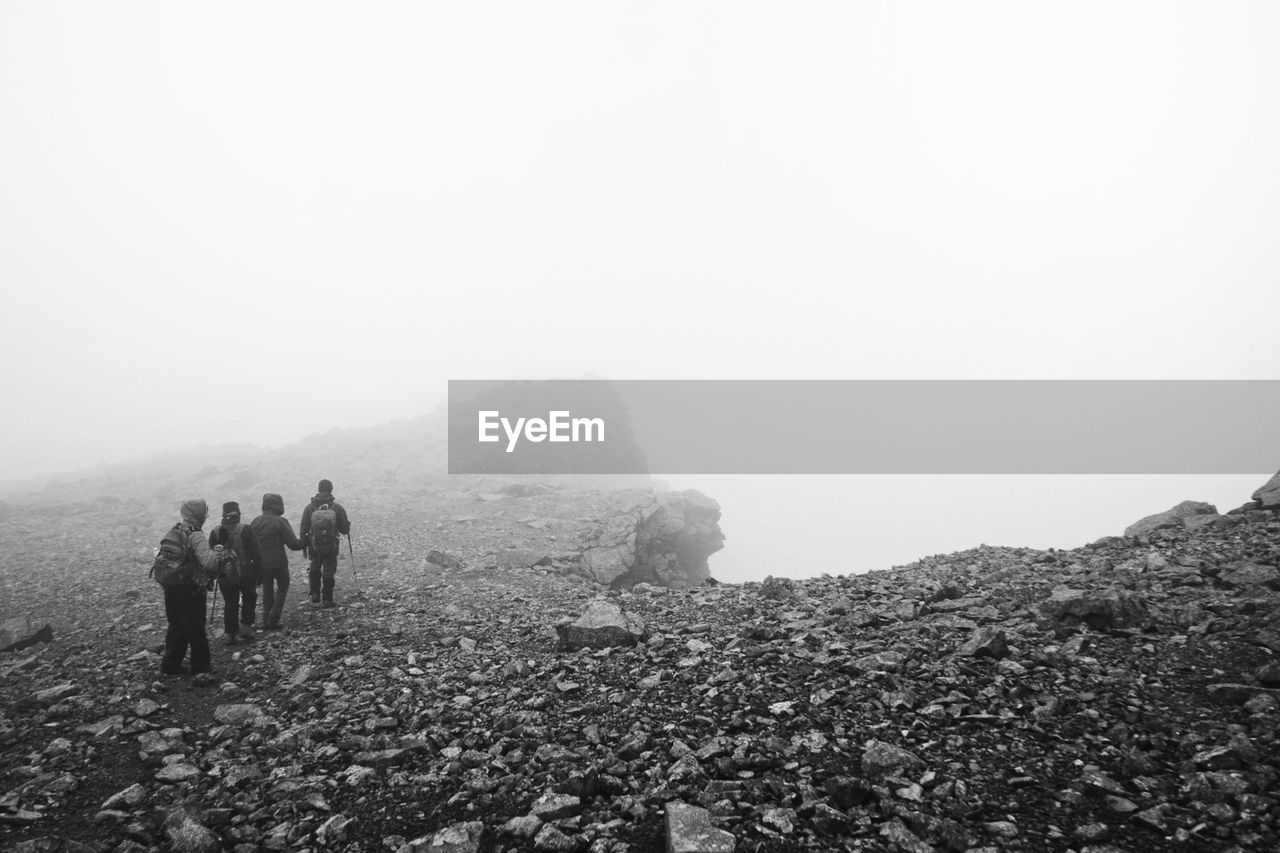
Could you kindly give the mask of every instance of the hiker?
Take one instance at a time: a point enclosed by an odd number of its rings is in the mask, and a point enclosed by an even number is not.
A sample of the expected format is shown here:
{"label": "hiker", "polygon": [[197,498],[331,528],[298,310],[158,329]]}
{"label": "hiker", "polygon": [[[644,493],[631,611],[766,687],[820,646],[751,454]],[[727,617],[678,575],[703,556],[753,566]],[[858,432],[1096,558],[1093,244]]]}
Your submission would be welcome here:
{"label": "hiker", "polygon": [[[324,607],[334,607],[333,595],[339,548],[339,535],[349,535],[350,525],[346,510],[334,499],[332,482],[323,478],[318,485],[318,492],[304,510],[300,528],[300,534],[305,546],[303,554],[311,559],[309,575],[311,603],[323,603]],[[318,510],[322,515],[316,518]]]}
{"label": "hiker", "polygon": [[262,500],[262,514],[255,518],[250,525],[257,537],[261,555],[263,626],[265,630],[280,630],[284,604],[290,583],[286,548],[296,551],[303,550],[305,544],[295,533],[289,521],[284,516],[284,503],[280,494],[265,493]]}
{"label": "hiker", "polygon": [[183,568],[187,573],[182,580],[164,588],[165,611],[168,624],[161,664],[162,674],[180,674],[184,672],[183,661],[190,646],[192,673],[211,672],[211,655],[205,630],[207,605],[207,593],[211,579],[218,569],[220,559],[210,547],[202,528],[208,513],[207,503],[202,499],[190,499],[181,504],[181,522],[174,527],[184,538]]}
{"label": "hiker", "polygon": [[223,504],[223,516],[221,524],[210,533],[209,542],[210,547],[222,546],[234,553],[238,571],[234,577],[224,571],[219,578],[219,585],[224,601],[224,643],[234,646],[241,638],[252,641],[255,637],[254,627],[258,586],[261,582],[261,557],[258,539],[251,526],[241,522],[241,512],[238,502],[230,501]]}

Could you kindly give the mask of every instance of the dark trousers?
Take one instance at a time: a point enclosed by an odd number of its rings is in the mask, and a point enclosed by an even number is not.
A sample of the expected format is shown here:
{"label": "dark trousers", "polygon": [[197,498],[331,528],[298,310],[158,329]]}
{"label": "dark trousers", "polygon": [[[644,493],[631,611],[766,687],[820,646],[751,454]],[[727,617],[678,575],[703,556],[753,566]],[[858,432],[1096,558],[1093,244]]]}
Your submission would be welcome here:
{"label": "dark trousers", "polygon": [[316,556],[313,551],[309,569],[310,593],[313,599],[319,594],[324,601],[332,601],[338,557],[337,552],[323,556]]}
{"label": "dark trousers", "polygon": [[278,569],[272,569],[264,570],[262,589],[262,603],[264,626],[277,626],[281,623],[284,605],[290,584],[290,577],[287,565]]}
{"label": "dark trousers", "polygon": [[206,631],[207,592],[203,589],[190,584],[164,589],[165,612],[168,623],[161,666],[163,671],[178,672],[190,646],[191,653],[191,670],[196,673],[207,671],[211,668],[211,656]]}
{"label": "dark trousers", "polygon": [[224,631],[231,636],[238,634],[240,624],[252,626],[255,619],[257,596],[256,586],[252,580],[246,579],[238,584],[219,584],[225,605],[224,612]]}

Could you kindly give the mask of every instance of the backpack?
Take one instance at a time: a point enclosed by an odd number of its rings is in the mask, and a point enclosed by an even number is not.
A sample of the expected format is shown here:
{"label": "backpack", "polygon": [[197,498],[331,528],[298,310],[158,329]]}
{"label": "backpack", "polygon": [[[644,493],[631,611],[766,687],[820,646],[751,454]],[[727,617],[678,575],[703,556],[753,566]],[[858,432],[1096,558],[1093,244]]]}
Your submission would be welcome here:
{"label": "backpack", "polygon": [[337,553],[339,549],[339,542],[337,526],[337,514],[330,503],[318,506],[312,513],[310,523],[310,548],[313,554],[320,556],[329,556]]}
{"label": "backpack", "polygon": [[182,523],[174,525],[163,537],[159,546],[149,575],[166,589],[185,584],[194,583],[194,577],[189,564],[189,531]]}
{"label": "backpack", "polygon": [[218,581],[224,588],[240,585],[244,577],[244,569],[247,564],[247,559],[244,552],[243,537],[243,524],[238,523],[232,528],[228,528],[224,525],[220,526],[226,540],[223,544],[223,559],[218,569]]}

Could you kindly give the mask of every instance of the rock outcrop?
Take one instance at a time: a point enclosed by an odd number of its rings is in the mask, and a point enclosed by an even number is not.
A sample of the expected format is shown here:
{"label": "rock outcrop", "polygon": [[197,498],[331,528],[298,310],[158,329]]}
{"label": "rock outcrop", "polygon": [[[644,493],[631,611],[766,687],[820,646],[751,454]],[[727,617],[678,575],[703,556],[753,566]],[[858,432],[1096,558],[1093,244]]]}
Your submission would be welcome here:
{"label": "rock outcrop", "polygon": [[1123,534],[1127,537],[1139,537],[1161,528],[1183,525],[1185,519],[1203,515],[1218,515],[1217,509],[1211,504],[1204,502],[1187,500],[1180,503],[1169,510],[1149,516],[1143,518],[1129,526]]}
{"label": "rock outcrop", "polygon": [[1270,480],[1253,493],[1252,497],[1258,504],[1258,508],[1276,510],[1280,510],[1280,472],[1277,472]]}
{"label": "rock outcrop", "polygon": [[627,586],[642,582],[671,587],[686,588],[699,586],[709,578],[708,557],[723,547],[724,536],[719,527],[720,508],[717,502],[696,490],[654,493],[627,493],[638,499],[632,506],[622,508],[590,536],[581,558],[582,566],[590,578],[606,586]]}

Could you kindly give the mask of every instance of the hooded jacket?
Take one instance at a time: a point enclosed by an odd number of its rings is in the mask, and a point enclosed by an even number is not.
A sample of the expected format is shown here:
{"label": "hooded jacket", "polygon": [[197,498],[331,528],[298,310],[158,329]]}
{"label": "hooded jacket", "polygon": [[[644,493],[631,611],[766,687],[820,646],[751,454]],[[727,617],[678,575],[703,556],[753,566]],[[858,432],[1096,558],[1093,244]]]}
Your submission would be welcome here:
{"label": "hooded jacket", "polygon": [[334,498],[332,492],[318,492],[304,510],[300,527],[300,535],[304,543],[308,542],[311,524],[311,514],[319,507],[326,504],[330,505],[336,514],[338,534],[349,535],[350,531],[350,523],[346,511]]}
{"label": "hooded jacket", "polygon": [[181,523],[188,529],[188,557],[197,588],[203,589],[216,571],[220,560],[210,547],[206,536],[201,529],[208,515],[208,506],[204,499],[191,499],[183,502],[180,509]]}
{"label": "hooded jacket", "polygon": [[304,542],[295,534],[289,521],[283,517],[284,509],[283,499],[279,494],[268,493],[263,495],[262,513],[250,523],[250,527],[257,538],[261,560],[261,567],[264,574],[287,569],[288,563],[286,548],[293,550],[302,550]]}

